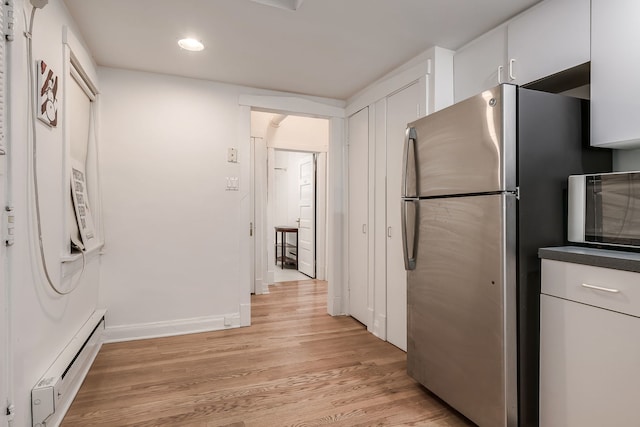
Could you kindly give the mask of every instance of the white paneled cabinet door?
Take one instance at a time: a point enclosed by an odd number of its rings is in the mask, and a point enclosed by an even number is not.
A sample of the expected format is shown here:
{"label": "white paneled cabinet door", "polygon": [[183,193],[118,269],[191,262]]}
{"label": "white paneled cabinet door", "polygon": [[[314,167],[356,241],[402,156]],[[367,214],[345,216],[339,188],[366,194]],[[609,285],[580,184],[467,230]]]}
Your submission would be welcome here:
{"label": "white paneled cabinet door", "polygon": [[[501,83],[524,85],[590,61],[591,55],[590,48],[591,18],[590,0],[547,0],[522,13],[512,21],[486,33],[457,51],[454,57],[454,100],[458,102]],[[607,0],[597,0],[605,4]],[[630,23],[627,28],[634,27]]]}
{"label": "white paneled cabinet door", "polygon": [[543,294],[541,298],[540,399],[540,426],[565,427],[640,426],[640,410],[637,405],[640,400],[640,318]]}
{"label": "white paneled cabinet door", "polygon": [[590,61],[590,0],[548,0],[526,12],[508,24],[508,60],[505,66],[508,77],[507,82],[521,85],[533,82],[542,78]]}
{"label": "white paneled cabinet door", "polygon": [[504,25],[485,34],[456,52],[454,56],[454,101],[458,102],[506,81],[506,72],[505,68],[507,49],[507,29]]}
{"label": "white paneled cabinet door", "polygon": [[348,237],[349,314],[365,325],[369,327],[368,278],[368,164],[369,114],[368,107],[349,117],[348,128]]}
{"label": "white paneled cabinet door", "polygon": [[386,215],[387,221],[387,248],[386,252],[387,274],[386,284],[387,312],[387,341],[406,351],[407,343],[407,275],[405,271],[402,244],[401,221],[400,209],[401,201],[402,156],[407,123],[414,121],[419,117],[420,91],[420,85],[416,83],[388,97],[387,104],[387,207]]}
{"label": "white paneled cabinet door", "polygon": [[636,119],[640,114],[639,94],[640,90],[640,56],[637,51],[637,44],[640,39],[640,0],[592,0],[592,52],[591,75],[591,145],[618,148],[640,147],[640,122]]}
{"label": "white paneled cabinet door", "polygon": [[299,200],[298,264],[298,270],[311,278],[315,278],[315,155],[310,153],[301,158],[298,166]]}

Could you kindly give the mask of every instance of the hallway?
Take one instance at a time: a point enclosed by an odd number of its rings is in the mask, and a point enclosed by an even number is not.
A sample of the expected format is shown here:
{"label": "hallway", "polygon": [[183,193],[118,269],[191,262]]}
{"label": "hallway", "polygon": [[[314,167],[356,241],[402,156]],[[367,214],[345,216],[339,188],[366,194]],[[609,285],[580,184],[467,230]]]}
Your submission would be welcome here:
{"label": "hallway", "polygon": [[368,333],[357,321],[348,316],[332,317],[326,314],[327,283],[323,281],[305,280],[271,285],[269,294],[252,296],[252,326],[247,328],[110,344],[104,345],[64,421],[62,426],[235,426],[308,426],[325,425],[348,426],[467,426],[471,424],[449,408],[407,376],[405,372],[406,357],[404,352]]}

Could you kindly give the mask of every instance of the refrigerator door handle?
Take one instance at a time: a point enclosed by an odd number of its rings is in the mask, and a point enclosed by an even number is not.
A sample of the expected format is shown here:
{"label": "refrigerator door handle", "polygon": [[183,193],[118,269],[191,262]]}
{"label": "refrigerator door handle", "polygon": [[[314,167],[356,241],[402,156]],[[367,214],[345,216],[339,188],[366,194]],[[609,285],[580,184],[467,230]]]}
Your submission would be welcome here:
{"label": "refrigerator door handle", "polygon": [[418,193],[417,182],[418,184],[417,167],[416,143],[417,137],[417,131],[413,126],[406,129],[403,159],[403,173],[401,194],[405,197],[417,197]]}
{"label": "refrigerator door handle", "polygon": [[419,200],[403,200],[401,209],[402,225],[403,250],[405,267],[407,271],[416,269],[416,261],[418,241],[418,229],[417,225],[419,222]]}

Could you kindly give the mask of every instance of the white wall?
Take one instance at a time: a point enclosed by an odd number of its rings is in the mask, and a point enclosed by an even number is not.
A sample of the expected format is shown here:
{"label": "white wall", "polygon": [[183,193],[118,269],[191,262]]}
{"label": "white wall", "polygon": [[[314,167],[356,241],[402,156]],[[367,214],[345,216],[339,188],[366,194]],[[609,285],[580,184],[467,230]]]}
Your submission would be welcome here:
{"label": "white wall", "polygon": [[324,152],[328,151],[329,124],[328,120],[309,117],[290,115],[285,118],[277,127],[270,125],[271,119],[278,114],[253,111],[251,115],[251,136],[258,137],[266,139],[268,148],[313,152]]}
{"label": "white wall", "polygon": [[[9,77],[10,95],[9,175],[8,199],[15,209],[15,245],[7,249],[7,283],[9,287],[10,335],[9,349],[10,363],[10,399],[16,407],[14,426],[30,426],[30,390],[94,310],[97,305],[99,278],[98,269],[100,260],[96,257],[90,261],[76,291],[67,296],[58,296],[46,284],[38,258],[30,175],[28,165],[31,154],[28,143],[27,92],[28,85],[25,28],[23,12],[30,13],[30,8],[21,0],[15,0],[15,41],[8,45],[11,60]],[[64,235],[64,208],[70,191],[64,179],[64,133],[66,117],[62,108],[64,100],[61,95],[59,106],[59,124],[57,128],[49,128],[41,123],[36,123],[38,160],[38,175],[40,184],[43,237],[47,262],[55,285],[66,287],[69,281],[61,282],[61,258],[69,238]],[[54,0],[36,14],[33,38],[34,60],[44,59],[59,75],[63,83],[63,57],[62,28],[64,24],[74,26],[63,4],[58,0]],[[85,62],[83,66],[93,75],[92,64]],[[77,51],[80,57],[87,57],[86,52]]]}
{"label": "white wall", "polygon": [[274,185],[273,190],[268,198],[268,204],[273,203],[273,209],[274,213],[272,221],[274,224],[281,225],[286,225],[288,222],[289,178],[288,163],[288,157],[289,153],[285,151],[277,150],[274,153],[275,162],[273,166]]}
{"label": "white wall", "polygon": [[[234,325],[239,326],[240,304],[249,297],[238,282],[240,229],[240,199],[242,191],[226,191],[226,177],[241,177],[240,163],[227,163],[227,148],[236,146],[238,113],[237,99],[238,88],[201,81],[152,74],[101,68],[99,72],[102,80],[102,159],[104,218],[108,238],[103,259],[102,279],[106,285],[101,290],[101,303],[109,307],[108,329],[127,327],[138,328],[144,324],[201,318],[209,327],[225,316],[235,316]],[[240,188],[247,188],[248,182],[240,182]],[[248,145],[239,148],[246,151]]]}
{"label": "white wall", "polygon": [[[102,113],[101,122],[104,223],[108,233],[102,265],[100,302],[109,308],[107,330],[113,339],[122,339],[224,328],[224,318],[234,326],[239,326],[243,308],[249,304],[249,291],[240,275],[248,269],[240,242],[248,235],[249,224],[240,219],[244,213],[244,203],[249,197],[249,136],[240,138],[240,130],[245,125],[244,108],[238,105],[239,96],[246,93],[275,94],[270,92],[211,82],[148,73],[100,68]],[[240,176],[240,191],[225,191],[226,176]],[[227,147],[238,147],[240,162],[227,163]]]}
{"label": "white wall", "polygon": [[[284,107],[317,109],[339,114],[344,102],[314,97],[302,97],[274,92],[152,74],[103,69],[98,72],[105,78],[104,86],[98,80],[100,111],[104,216],[107,243],[101,265],[100,256],[91,258],[77,290],[68,296],[57,296],[46,285],[38,259],[29,170],[27,68],[25,27],[22,10],[30,12],[24,0],[16,0],[16,41],[8,45],[10,60],[10,119],[8,184],[8,201],[15,207],[15,245],[6,250],[10,346],[4,350],[9,360],[10,379],[2,378],[16,409],[14,426],[30,425],[30,390],[98,305],[108,307],[107,325],[113,336],[123,338],[221,328],[225,315],[234,326],[239,324],[240,307],[250,299],[243,275],[247,269],[239,260],[247,234],[248,160],[250,110],[238,104],[241,97],[268,97]],[[41,186],[41,206],[46,257],[54,282],[61,277],[61,262],[68,240],[64,231],[64,206],[69,192],[65,178],[64,114],[58,127],[51,129],[36,122],[38,143],[38,174]],[[63,77],[63,25],[68,25],[80,37],[61,0],[53,0],[35,16],[34,59],[43,59]],[[90,75],[96,75],[89,53],[82,48],[75,52]],[[226,176],[241,176],[239,192],[225,192]],[[239,164],[226,163],[226,149],[231,146],[239,148]],[[341,143],[341,130],[335,126],[334,143]],[[339,149],[335,163],[341,164]],[[61,115],[64,100],[61,95]]]}
{"label": "white wall", "polygon": [[635,150],[614,150],[613,157],[613,166],[614,171],[640,171],[640,148]]}
{"label": "white wall", "polygon": [[270,128],[267,132],[267,144],[269,148],[295,150],[311,152],[326,152],[328,149],[328,134],[329,128],[327,120],[314,118],[295,116],[288,116],[280,125],[278,129]]}

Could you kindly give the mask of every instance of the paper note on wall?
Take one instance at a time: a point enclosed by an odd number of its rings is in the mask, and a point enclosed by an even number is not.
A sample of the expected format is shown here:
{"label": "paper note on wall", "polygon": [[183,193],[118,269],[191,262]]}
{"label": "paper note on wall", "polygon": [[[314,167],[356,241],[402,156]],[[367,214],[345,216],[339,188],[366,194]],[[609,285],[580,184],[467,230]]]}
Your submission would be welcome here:
{"label": "paper note on wall", "polygon": [[85,250],[89,250],[95,246],[96,242],[94,225],[88,199],[86,177],[85,169],[81,163],[74,161],[72,166],[71,183],[71,188],[72,196],[76,218],[81,239]]}

